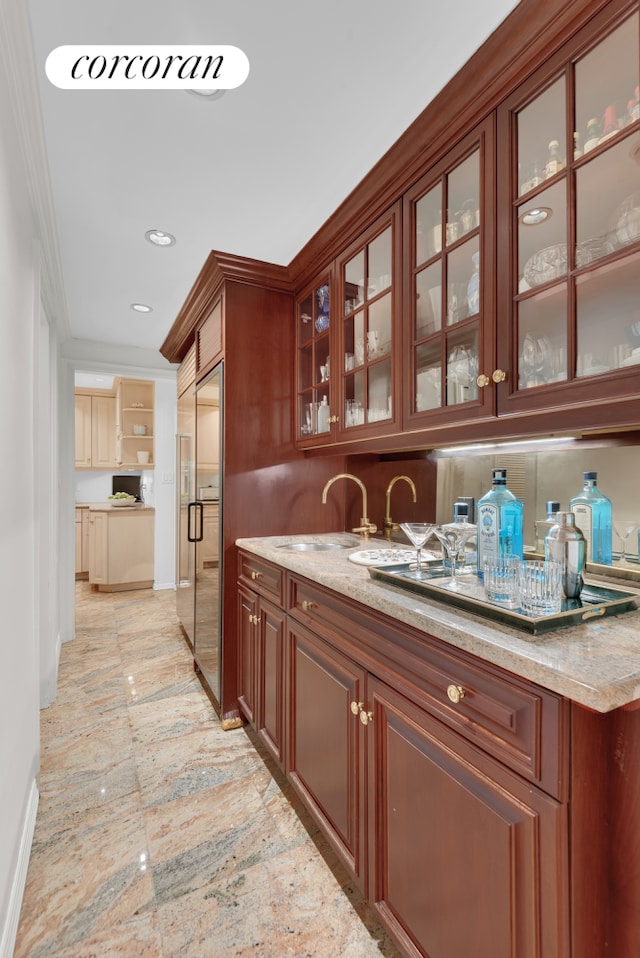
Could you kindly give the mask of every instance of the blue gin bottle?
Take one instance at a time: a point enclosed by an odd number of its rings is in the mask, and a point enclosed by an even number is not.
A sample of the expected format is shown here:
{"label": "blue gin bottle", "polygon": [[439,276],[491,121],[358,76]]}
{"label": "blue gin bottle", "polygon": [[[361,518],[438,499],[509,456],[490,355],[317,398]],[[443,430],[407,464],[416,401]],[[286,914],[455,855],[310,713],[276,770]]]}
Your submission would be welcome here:
{"label": "blue gin bottle", "polygon": [[507,469],[493,469],[493,484],[491,490],[478,501],[476,509],[478,574],[483,575],[484,560],[490,556],[514,555],[523,558],[523,503],[507,487]]}
{"label": "blue gin bottle", "polygon": [[582,492],[570,500],[569,506],[575,517],[575,524],[582,532],[586,540],[587,546],[586,555],[587,561],[607,565],[612,565],[612,502],[597,488],[597,472],[584,472],[584,486]]}

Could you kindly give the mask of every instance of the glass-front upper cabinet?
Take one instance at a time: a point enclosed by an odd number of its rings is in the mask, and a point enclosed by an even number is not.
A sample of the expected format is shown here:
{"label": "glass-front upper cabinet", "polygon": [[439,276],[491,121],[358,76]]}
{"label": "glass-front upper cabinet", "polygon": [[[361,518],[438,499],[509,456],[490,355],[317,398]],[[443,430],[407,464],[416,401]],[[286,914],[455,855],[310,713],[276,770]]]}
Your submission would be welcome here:
{"label": "glass-front upper cabinet", "polygon": [[382,217],[339,258],[336,265],[339,291],[337,309],[339,323],[334,374],[340,381],[337,413],[340,438],[345,439],[356,429],[370,433],[381,434],[389,432],[399,418],[398,399],[398,378],[393,369],[397,360],[398,325],[396,321],[401,251],[401,239],[397,225],[399,205]]}
{"label": "glass-front upper cabinet", "polygon": [[330,340],[332,313],[330,298],[330,274],[328,273],[304,292],[297,302],[297,417],[296,432],[298,439],[313,444],[327,441],[327,434],[331,429],[332,378]]}
{"label": "glass-front upper cabinet", "polygon": [[581,383],[602,376],[602,395],[612,395],[625,388],[622,382],[640,360],[640,192],[639,19],[637,11],[608,24],[602,17],[576,38],[573,58],[568,62],[566,49],[503,108],[499,127],[511,144],[510,175],[497,178],[512,185],[506,218],[510,223],[510,248],[513,282],[498,308],[514,334],[497,339],[504,363],[513,369],[507,402],[532,405],[540,390],[581,392]]}
{"label": "glass-front upper cabinet", "polygon": [[491,408],[491,392],[484,393],[482,384],[486,369],[493,373],[491,356],[492,284],[485,279],[490,274],[483,262],[488,250],[483,242],[487,213],[491,206],[492,163],[493,159],[491,127],[488,123],[471,136],[412,189],[405,201],[406,228],[405,251],[409,264],[410,290],[407,314],[409,347],[405,357],[405,412],[408,419],[454,418],[486,415],[485,401]]}

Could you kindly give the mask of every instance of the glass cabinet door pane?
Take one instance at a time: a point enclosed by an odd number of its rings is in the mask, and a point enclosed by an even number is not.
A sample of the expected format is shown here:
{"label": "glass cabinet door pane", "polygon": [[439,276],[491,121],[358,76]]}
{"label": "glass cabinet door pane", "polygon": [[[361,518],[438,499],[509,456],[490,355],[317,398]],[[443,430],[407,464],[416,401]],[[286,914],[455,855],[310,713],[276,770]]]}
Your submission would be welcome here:
{"label": "glass cabinet door pane", "polygon": [[365,421],[365,375],[363,369],[345,377],[345,407],[344,414],[345,424],[347,428],[363,425]]}
{"label": "glass cabinet door pane", "polygon": [[415,295],[415,335],[418,340],[441,329],[442,323],[442,266],[440,258],[434,263],[417,273],[415,279],[416,286]]}
{"label": "glass cabinet door pane", "polygon": [[576,283],[577,317],[577,376],[589,376],[617,368],[633,366],[640,363],[640,251],[633,255],[579,276]]}
{"label": "glass cabinet door pane", "polygon": [[415,206],[415,265],[419,265],[441,252],[442,248],[442,186],[439,182],[435,187],[418,200]]}
{"label": "glass cabinet door pane", "polygon": [[[517,126],[519,195],[523,195],[558,173],[566,166],[566,114],[565,81],[563,76],[543,93],[517,114]],[[552,146],[557,143],[557,149]]]}
{"label": "glass cabinet door pane", "polygon": [[392,312],[392,303],[391,294],[387,294],[370,305],[368,313],[367,352],[367,357],[369,361],[389,354],[391,350]]}
{"label": "glass cabinet door pane", "polygon": [[566,209],[567,200],[566,189],[566,181],[562,179],[536,196],[533,204],[525,204],[520,207],[518,219],[518,291],[522,292],[540,285],[557,280],[567,274]]}
{"label": "glass cabinet door pane", "polygon": [[567,291],[564,285],[556,289],[525,300],[518,304],[518,388],[523,389],[567,379],[567,328],[566,324],[567,302]]}
{"label": "glass cabinet door pane", "polygon": [[344,307],[345,314],[354,310],[364,302],[364,272],[365,268],[364,253],[362,250],[346,264],[344,268],[344,296],[345,300]]}
{"label": "glass cabinet door pane", "polygon": [[451,251],[447,256],[447,325],[455,324],[479,313],[480,307],[480,282],[479,239],[477,235],[476,237]]}
{"label": "glass cabinet door pane", "polygon": [[640,158],[640,134],[617,142],[610,148],[576,170],[576,267],[582,267],[607,255],[622,246],[626,246],[640,239],[640,171],[635,154]]}
{"label": "glass cabinet door pane", "polygon": [[367,422],[373,422],[388,419],[392,416],[391,399],[391,363],[389,358],[370,367],[368,373],[368,389]]}
{"label": "glass cabinet door pane", "polygon": [[441,344],[439,340],[416,347],[415,353],[415,412],[431,409],[436,409],[442,407],[442,373]]}
{"label": "glass cabinet door pane", "polygon": [[479,152],[475,151],[449,174],[447,178],[448,207],[447,220],[447,244],[454,242],[480,225],[480,214],[479,191],[480,178],[479,169]]}
{"label": "glass cabinet door pane", "polygon": [[626,126],[640,118],[638,103],[639,63],[638,16],[636,13],[575,64],[575,124],[577,153],[587,153],[609,139]]}
{"label": "glass cabinet door pane", "polygon": [[477,327],[475,326],[457,335],[449,338],[447,350],[447,380],[446,401],[448,406],[465,403],[477,398],[478,354],[478,336]]}
{"label": "glass cabinet door pane", "polygon": [[368,245],[368,265],[367,288],[369,297],[379,294],[391,286],[392,257],[392,233],[390,226]]}

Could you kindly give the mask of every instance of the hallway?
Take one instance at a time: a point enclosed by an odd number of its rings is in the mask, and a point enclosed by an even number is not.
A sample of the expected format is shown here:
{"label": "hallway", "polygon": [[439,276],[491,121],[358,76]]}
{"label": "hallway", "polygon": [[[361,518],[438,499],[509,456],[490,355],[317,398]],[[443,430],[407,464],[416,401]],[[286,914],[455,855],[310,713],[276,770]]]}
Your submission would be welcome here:
{"label": "hallway", "polygon": [[253,745],[244,729],[224,732],[198,679],[175,616],[173,590],[106,594],[92,593],[86,581],[76,583],[76,638],[62,647],[57,701],[41,713],[40,801],[14,958],[176,958],[233,958],[246,955],[255,958],[334,958],[397,957],[396,949],[371,914],[279,772],[273,780],[271,758]]}

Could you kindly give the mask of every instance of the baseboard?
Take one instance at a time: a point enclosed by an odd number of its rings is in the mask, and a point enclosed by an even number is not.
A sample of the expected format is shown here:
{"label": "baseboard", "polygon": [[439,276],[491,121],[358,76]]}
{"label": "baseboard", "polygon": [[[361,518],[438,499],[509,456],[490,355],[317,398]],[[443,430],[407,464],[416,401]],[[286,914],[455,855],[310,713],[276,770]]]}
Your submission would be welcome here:
{"label": "baseboard", "polygon": [[20,843],[17,865],[11,890],[8,909],[0,941],[0,958],[13,958],[20,914],[35,827],[39,797],[37,785],[34,778],[29,796]]}
{"label": "baseboard", "polygon": [[175,590],[175,582],[165,583],[154,583],[153,588],[155,590]]}

